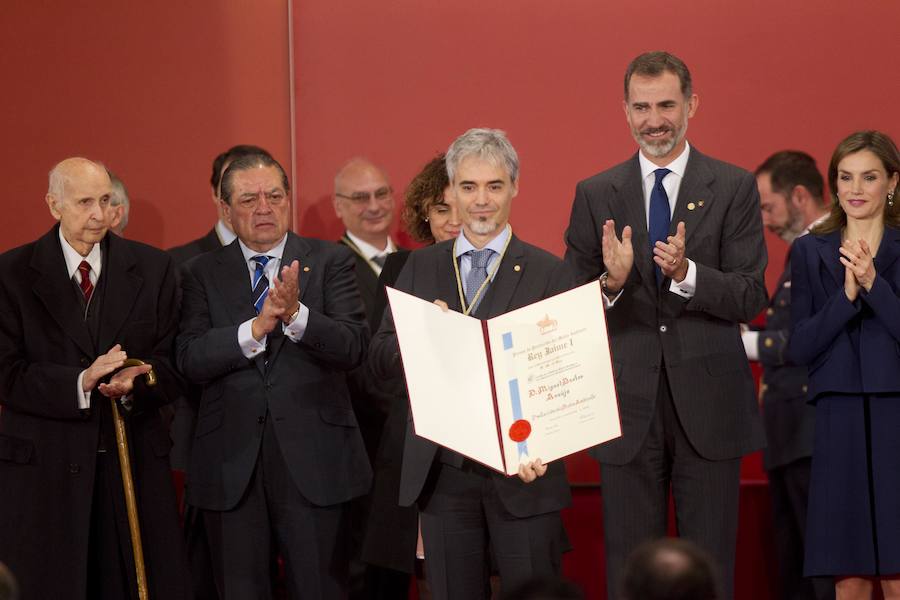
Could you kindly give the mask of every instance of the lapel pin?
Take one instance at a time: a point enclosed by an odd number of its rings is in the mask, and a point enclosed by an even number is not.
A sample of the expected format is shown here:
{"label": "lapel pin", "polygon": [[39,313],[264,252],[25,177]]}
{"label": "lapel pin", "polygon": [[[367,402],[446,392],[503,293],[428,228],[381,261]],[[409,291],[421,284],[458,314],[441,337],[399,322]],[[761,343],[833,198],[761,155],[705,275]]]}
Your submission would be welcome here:
{"label": "lapel pin", "polygon": [[304,272],[308,272],[310,271],[310,267],[308,266],[304,266],[303,269]]}
{"label": "lapel pin", "polygon": [[517,272],[521,271],[521,266],[517,264],[514,267],[514,271]]}
{"label": "lapel pin", "polygon": [[704,202],[705,201],[702,200],[698,201],[698,203],[699,207],[703,207],[704,203]]}
{"label": "lapel pin", "polygon": [[687,204],[687,208],[689,211],[693,211],[695,208],[695,204],[692,202],[691,202]]}

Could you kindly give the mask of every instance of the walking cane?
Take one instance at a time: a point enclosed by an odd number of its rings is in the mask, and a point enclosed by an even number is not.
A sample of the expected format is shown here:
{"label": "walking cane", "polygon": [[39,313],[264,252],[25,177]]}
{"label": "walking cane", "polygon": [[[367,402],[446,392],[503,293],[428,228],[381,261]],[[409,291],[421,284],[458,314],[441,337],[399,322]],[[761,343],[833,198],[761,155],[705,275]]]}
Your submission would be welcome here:
{"label": "walking cane", "polygon": [[[125,421],[119,410],[117,398],[110,398],[112,409],[119,461],[124,491],[137,584],[139,600],[149,600],[148,592],[136,500]],[[157,382],[156,373],[152,369],[144,375],[146,386],[155,386]],[[122,368],[145,365],[144,361],[132,358],[125,361]]]}

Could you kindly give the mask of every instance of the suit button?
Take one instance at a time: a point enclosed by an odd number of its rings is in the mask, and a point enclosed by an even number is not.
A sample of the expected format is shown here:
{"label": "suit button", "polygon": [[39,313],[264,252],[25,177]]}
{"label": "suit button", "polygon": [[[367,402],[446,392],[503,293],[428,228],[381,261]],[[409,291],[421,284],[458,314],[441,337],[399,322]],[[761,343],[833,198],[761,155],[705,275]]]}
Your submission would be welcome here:
{"label": "suit button", "polygon": [[768,308],[766,312],[766,313],[768,316],[772,316],[774,313],[774,309],[772,308]]}
{"label": "suit button", "polygon": [[70,465],[69,463],[69,472],[72,474],[78,474],[80,471],[80,465],[75,463],[71,463]]}
{"label": "suit button", "polygon": [[667,331],[667,326],[665,325],[660,325],[659,330],[662,333],[666,333]]}
{"label": "suit button", "polygon": [[259,416],[257,420],[258,424],[264,424],[265,420],[265,417],[263,416]]}
{"label": "suit button", "polygon": [[803,393],[806,394],[808,389],[808,387],[807,385],[803,385],[802,388],[801,387]]}
{"label": "suit button", "polygon": [[764,346],[767,348],[771,348],[774,344],[774,342],[772,338],[766,338],[764,341]]}

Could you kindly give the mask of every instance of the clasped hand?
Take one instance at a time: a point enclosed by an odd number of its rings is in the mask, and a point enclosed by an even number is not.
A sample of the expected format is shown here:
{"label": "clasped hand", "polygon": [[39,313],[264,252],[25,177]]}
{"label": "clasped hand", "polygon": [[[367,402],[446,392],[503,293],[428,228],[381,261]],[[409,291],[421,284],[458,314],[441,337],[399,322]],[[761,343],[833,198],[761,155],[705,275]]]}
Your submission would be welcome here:
{"label": "clasped hand", "polygon": [[[84,372],[82,379],[82,388],[84,392],[89,392],[95,388],[100,379],[121,368],[127,359],[127,355],[120,344],[116,344],[106,353],[97,357],[93,363]],[[129,394],[133,389],[133,382],[134,378],[147,373],[153,368],[150,364],[139,365],[122,369],[115,373],[108,383],[100,383],[98,390],[106,397],[120,397]]]}
{"label": "clasped hand", "polygon": [[[607,289],[614,294],[624,286],[633,265],[634,257],[631,226],[623,227],[621,240],[616,236],[614,220],[607,220],[602,227],[602,246],[603,260],[607,273]],[[653,260],[660,268],[664,276],[678,282],[683,281],[687,274],[688,261],[685,255],[685,243],[686,229],[683,221],[678,223],[675,236],[668,236],[666,241],[657,241],[653,249]]]}
{"label": "clasped hand", "polygon": [[864,288],[867,292],[870,291],[876,276],[874,265],[874,258],[867,242],[862,239],[855,241],[847,239],[843,241],[839,251],[841,255],[839,259],[845,268],[845,275],[844,290],[851,303],[857,299],[860,287]]}
{"label": "clasped hand", "polygon": [[296,312],[299,306],[299,262],[295,259],[290,265],[281,268],[280,277],[275,277],[273,284],[268,293],[258,316],[252,323],[252,336],[259,341],[269,333],[281,322],[288,324],[292,315]]}

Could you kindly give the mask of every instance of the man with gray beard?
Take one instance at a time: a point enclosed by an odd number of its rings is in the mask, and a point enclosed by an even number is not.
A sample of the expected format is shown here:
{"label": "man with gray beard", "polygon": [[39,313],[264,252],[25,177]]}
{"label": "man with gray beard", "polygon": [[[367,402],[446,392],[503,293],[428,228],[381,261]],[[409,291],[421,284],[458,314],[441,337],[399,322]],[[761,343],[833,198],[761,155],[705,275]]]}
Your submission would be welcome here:
{"label": "man with gray beard", "polygon": [[726,597],[732,597],[741,457],[762,447],[764,438],[756,404],[753,378],[740,340],[739,323],[751,320],[766,304],[764,277],[766,257],[755,178],[748,172],[702,154],[686,141],[687,125],[700,106],[687,67],[680,59],[666,52],[650,52],[637,57],[626,70],[624,112],[640,151],[628,161],[578,183],[567,236],[566,260],[575,270],[578,284],[598,279],[604,289],[623,435],[593,450],[601,465],[608,588],[614,598],[626,557],[643,541],[666,536],[670,485],[674,497],[678,532],[714,556],[722,573]]}

